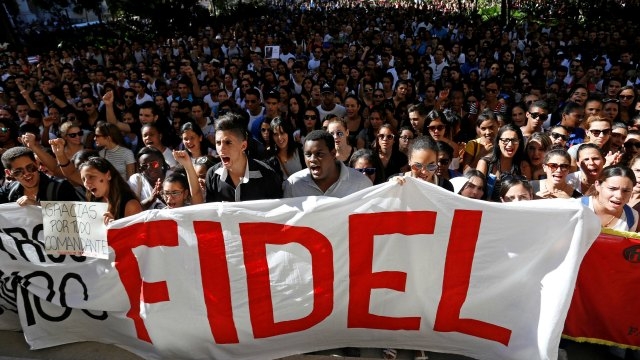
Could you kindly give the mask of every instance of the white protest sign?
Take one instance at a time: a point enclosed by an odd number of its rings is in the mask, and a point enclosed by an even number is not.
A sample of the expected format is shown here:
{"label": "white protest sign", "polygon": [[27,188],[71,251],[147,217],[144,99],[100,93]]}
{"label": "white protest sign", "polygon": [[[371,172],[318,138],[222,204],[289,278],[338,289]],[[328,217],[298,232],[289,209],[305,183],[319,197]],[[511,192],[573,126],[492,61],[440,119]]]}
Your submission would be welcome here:
{"label": "white protest sign", "polygon": [[278,59],[280,55],[280,46],[265,46],[265,59]]}
{"label": "white protest sign", "polygon": [[41,201],[45,244],[45,253],[50,254],[74,255],[108,259],[108,248],[106,230],[103,220],[103,215],[107,210],[107,203],[81,202]]}

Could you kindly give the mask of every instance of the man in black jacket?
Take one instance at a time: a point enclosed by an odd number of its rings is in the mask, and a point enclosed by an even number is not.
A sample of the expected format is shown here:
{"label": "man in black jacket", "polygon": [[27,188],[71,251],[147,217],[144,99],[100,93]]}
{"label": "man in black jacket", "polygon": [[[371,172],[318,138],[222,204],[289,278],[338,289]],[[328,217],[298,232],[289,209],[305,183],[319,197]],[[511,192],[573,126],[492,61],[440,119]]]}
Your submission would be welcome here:
{"label": "man in black jacket", "polygon": [[234,114],[227,114],[219,118],[215,128],[216,151],[221,161],[209,170],[206,177],[206,201],[211,202],[230,201],[228,202],[267,199],[276,199],[282,197],[282,181],[272,168],[260,161],[250,158],[245,154],[248,144],[246,126],[239,116]]}

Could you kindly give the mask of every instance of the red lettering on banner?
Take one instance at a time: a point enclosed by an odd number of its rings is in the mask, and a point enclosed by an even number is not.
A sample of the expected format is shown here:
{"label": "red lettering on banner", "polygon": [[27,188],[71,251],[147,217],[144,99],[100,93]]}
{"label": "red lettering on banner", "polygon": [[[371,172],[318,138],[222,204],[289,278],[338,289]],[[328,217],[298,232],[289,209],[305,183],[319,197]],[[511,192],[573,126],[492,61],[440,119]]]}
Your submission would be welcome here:
{"label": "red lettering on banner", "polygon": [[512,331],[502,327],[475,319],[460,319],[460,312],[467,296],[472,268],[482,215],[482,211],[472,210],[456,210],[452,221],[446,257],[443,282],[443,289],[434,324],[434,330],[441,332],[458,332],[498,342],[508,347]]}
{"label": "red lettering on banner", "polygon": [[[268,223],[240,223],[240,227],[246,272],[250,316],[254,338],[263,338],[305,330],[317,324],[330,315],[333,309],[333,289],[334,285],[333,256],[333,250],[330,241],[322,234],[310,228]],[[283,245],[290,243],[297,243],[303,246],[309,251],[311,259],[313,282],[313,308],[310,314],[300,319],[282,321],[276,323],[274,318],[266,250],[266,244]]]}
{"label": "red lettering on banner", "polygon": [[369,313],[371,290],[385,288],[405,292],[406,273],[398,271],[389,271],[373,272],[373,244],[375,235],[401,234],[405,235],[432,234],[435,226],[436,213],[431,211],[417,211],[413,212],[394,212],[349,215],[349,252],[350,266],[349,299],[347,324],[349,328],[363,328],[397,330],[419,330],[421,317],[393,317],[377,315]]}
{"label": "red lettering on banner", "polygon": [[115,255],[115,265],[130,302],[130,309],[126,315],[133,320],[137,337],[143,341],[152,342],[140,314],[140,302],[153,303],[169,301],[168,290],[165,282],[146,283],[142,279],[137,259],[133,253],[133,249],[140,246],[154,247],[161,246],[178,246],[177,223],[172,219],[134,224],[120,229],[109,229],[107,234],[109,245],[113,248]]}
{"label": "red lettering on banner", "polygon": [[223,232],[219,222],[195,221],[193,224],[197,238],[197,242],[205,303],[207,311],[207,316],[213,336],[217,344],[225,344],[238,343],[239,341],[233,317],[230,282]]}

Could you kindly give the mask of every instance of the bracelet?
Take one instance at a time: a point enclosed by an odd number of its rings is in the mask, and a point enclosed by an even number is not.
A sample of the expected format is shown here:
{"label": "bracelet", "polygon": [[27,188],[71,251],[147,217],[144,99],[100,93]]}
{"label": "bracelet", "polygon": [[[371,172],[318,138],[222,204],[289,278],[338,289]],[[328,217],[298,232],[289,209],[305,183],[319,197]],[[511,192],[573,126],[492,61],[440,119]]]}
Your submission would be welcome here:
{"label": "bracelet", "polygon": [[60,168],[66,167],[66,166],[70,165],[70,159],[67,163],[63,164],[58,163],[57,166]]}

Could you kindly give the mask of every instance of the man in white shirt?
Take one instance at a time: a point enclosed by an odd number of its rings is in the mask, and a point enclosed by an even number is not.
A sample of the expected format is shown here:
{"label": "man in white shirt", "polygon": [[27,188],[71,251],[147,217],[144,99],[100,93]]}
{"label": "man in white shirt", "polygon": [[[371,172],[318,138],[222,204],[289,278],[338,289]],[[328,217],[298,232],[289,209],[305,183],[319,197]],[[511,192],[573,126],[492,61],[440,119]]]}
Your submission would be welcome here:
{"label": "man in white shirt", "polygon": [[322,102],[317,108],[320,114],[320,120],[322,121],[328,114],[333,114],[339,117],[344,117],[346,114],[346,109],[341,105],[335,104],[335,90],[332,84],[327,82],[321,87],[322,98]]}
{"label": "man in white shirt", "polygon": [[342,198],[373,185],[371,180],[365,175],[352,168],[345,166],[343,162],[336,159],[335,141],[332,135],[323,130],[314,130],[305,137],[304,148],[304,155],[307,168],[292,174],[284,183],[284,197],[315,196],[328,196]]}

